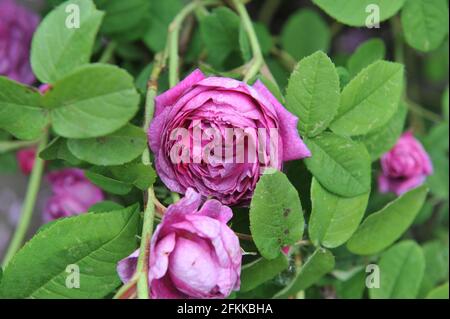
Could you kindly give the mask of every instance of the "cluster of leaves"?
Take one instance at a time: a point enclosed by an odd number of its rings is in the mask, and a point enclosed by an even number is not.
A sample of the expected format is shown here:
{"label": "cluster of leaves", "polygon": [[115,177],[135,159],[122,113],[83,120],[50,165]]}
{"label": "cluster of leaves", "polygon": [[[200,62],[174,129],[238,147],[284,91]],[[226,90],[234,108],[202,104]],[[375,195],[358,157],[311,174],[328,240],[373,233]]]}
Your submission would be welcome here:
{"label": "cluster of leaves", "polygon": [[[338,21],[337,26],[363,27],[367,18],[366,8],[370,3],[379,5],[381,22],[391,19],[393,34],[400,25],[410,53],[429,52],[424,63],[426,72],[437,82],[442,65],[431,65],[429,61],[448,46],[448,9],[446,0],[313,0],[314,6],[300,9],[289,16],[277,39],[272,36],[269,25],[255,21],[254,26],[269,73],[263,71],[258,75],[290,112],[299,117],[298,130],[314,156],[287,164],[284,171],[261,176],[249,208],[233,208],[232,228],[237,232],[251,235],[252,241],[241,240],[243,250],[257,253],[244,256],[241,290],[231,297],[240,298],[323,297],[325,288],[331,287],[334,295],[341,298],[413,298],[448,296],[448,87],[442,99],[444,118],[437,123],[423,119],[417,108],[406,96],[414,93],[408,63],[387,61],[391,49],[382,38],[374,38],[362,43],[351,56],[331,56],[333,35],[326,14]],[[142,107],[153,56],[165,48],[169,24],[185,4],[180,0],[151,1],[145,0],[69,0],[82,8],[81,29],[61,28],[67,16],[62,5],[47,14],[34,36],[31,54],[33,71],[42,83],[52,83],[52,89],[43,97],[34,89],[0,77],[0,128],[5,131],[0,138],[33,141],[50,132],[55,139],[38,155],[52,164],[82,167],[90,180],[108,193],[116,196],[123,206],[106,201],[92,208],[89,213],[45,225],[16,255],[5,270],[0,286],[0,297],[100,298],[110,296],[120,284],[115,269],[116,263],[136,248],[140,229],[139,207],[143,190],[154,184],[157,195],[167,203],[171,202],[170,194],[157,179],[154,171],[139,159],[146,146],[146,133],[137,125],[143,122]],[[197,20],[186,20],[186,33],[180,37],[180,52],[184,60],[183,72],[199,66],[205,73],[241,78],[241,72],[252,60],[251,44],[239,16],[226,6],[220,6],[212,10],[196,12]],[[422,140],[432,157],[435,173],[426,184],[397,198],[377,193],[376,184],[379,158],[394,145],[405,128],[409,108],[415,110],[408,123],[424,133]],[[69,263],[82,267],[81,289],[66,289],[66,267]],[[115,55],[110,59],[117,65],[89,62],[98,56],[105,38],[115,45]],[[367,264],[379,264],[381,276],[380,289],[366,289]],[[162,91],[168,86],[164,73],[159,82]],[[289,257],[280,252],[285,246],[291,246]],[[392,46],[404,45],[397,37]],[[51,0],[55,5],[63,1]]]}

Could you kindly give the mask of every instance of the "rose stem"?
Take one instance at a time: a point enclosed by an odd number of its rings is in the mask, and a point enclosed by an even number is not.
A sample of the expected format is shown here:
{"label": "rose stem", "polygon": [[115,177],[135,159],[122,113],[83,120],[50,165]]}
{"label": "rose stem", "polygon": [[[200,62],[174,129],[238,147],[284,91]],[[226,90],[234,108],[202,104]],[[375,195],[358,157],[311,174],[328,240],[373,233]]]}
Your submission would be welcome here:
{"label": "rose stem", "polygon": [[35,141],[0,141],[0,154],[12,151],[23,148],[29,147],[34,145],[37,144],[38,141],[34,140]]}
{"label": "rose stem", "polygon": [[[36,156],[30,177],[24,202],[22,208],[20,219],[3,261],[3,267],[6,266],[14,255],[20,248],[26,235],[31,219],[40,185],[44,168],[44,161],[37,154]],[[38,154],[46,147],[48,139],[48,132],[45,131],[40,140],[38,146]]]}
{"label": "rose stem", "polygon": [[109,42],[102,54],[98,61],[98,63],[107,63],[110,61],[117,46],[117,43],[114,41],[110,41],[112,42]]}
{"label": "rose stem", "polygon": [[179,35],[181,27],[186,17],[196,10],[197,8],[205,6],[210,5],[218,4],[220,2],[216,0],[207,0],[203,1],[194,1],[185,6],[175,17],[171,24],[169,25],[168,34],[169,60],[169,86],[172,87],[176,85],[179,81],[179,58],[178,49]]}
{"label": "rose stem", "polygon": [[258,18],[261,22],[269,26],[271,22],[274,15],[279,7],[281,3],[281,0],[266,0],[263,5],[259,13]]}
{"label": "rose stem", "polygon": [[251,20],[249,16],[245,6],[241,0],[232,0],[235,7],[240,16],[242,22],[246,32],[249,38],[250,44],[252,51],[253,57],[249,68],[244,78],[244,81],[247,82],[255,76],[256,76],[260,69],[264,65],[264,60],[258,40]]}

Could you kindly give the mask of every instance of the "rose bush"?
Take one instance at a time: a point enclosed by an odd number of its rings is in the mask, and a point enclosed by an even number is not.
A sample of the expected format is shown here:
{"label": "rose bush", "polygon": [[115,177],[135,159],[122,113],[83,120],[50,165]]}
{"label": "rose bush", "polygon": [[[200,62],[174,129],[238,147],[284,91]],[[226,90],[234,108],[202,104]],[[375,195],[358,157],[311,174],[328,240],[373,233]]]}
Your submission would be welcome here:
{"label": "rose bush", "polygon": [[[232,217],[232,210],[216,200],[209,200],[202,204],[201,196],[189,187],[186,192],[185,197],[178,202],[168,207],[163,219],[156,229],[151,242],[148,279],[152,298],[158,299],[175,298],[183,299],[190,298],[226,298],[233,290],[239,290],[241,261],[242,256],[238,238],[227,225]],[[133,277],[139,252],[135,251],[132,255],[119,262],[117,269],[122,280],[125,284]]]}
{"label": "rose bush", "polygon": [[[361,298],[381,299],[448,298],[448,150],[448,0],[411,1],[303,0],[290,1],[192,0],[0,0],[0,259],[0,298],[51,298],[180,299]],[[31,7],[43,18],[35,30],[37,18],[26,7]],[[191,301],[182,302],[186,313]],[[46,195],[49,183],[53,195]],[[39,203],[48,200],[44,210]]]}

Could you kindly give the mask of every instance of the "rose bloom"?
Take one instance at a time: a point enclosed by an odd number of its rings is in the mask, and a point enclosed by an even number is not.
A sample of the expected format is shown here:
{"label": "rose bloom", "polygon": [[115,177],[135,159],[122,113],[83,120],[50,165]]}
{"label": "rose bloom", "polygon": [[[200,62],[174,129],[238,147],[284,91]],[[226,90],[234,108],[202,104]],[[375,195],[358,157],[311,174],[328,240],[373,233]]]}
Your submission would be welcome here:
{"label": "rose bloom", "polygon": [[[188,189],[184,198],[174,204],[169,206],[161,222],[157,227],[151,241],[148,278],[150,287],[150,291],[152,299],[225,298],[234,290],[238,290],[240,286],[240,272],[242,256],[238,238],[226,224],[232,217],[232,210],[216,200],[208,200],[202,205],[201,196],[192,189]],[[136,250],[133,254],[119,262],[117,269],[120,277],[124,283],[128,282],[134,274],[139,250]]]}
{"label": "rose bloom", "polygon": [[433,173],[433,169],[431,161],[428,155],[419,141],[415,138],[411,132],[405,132],[399,139],[394,147],[387,153],[382,156],[381,160],[382,172],[378,180],[380,192],[395,192],[398,196],[423,184],[427,177]]}
{"label": "rose bloom", "polygon": [[16,158],[20,169],[23,174],[28,175],[30,174],[33,168],[36,155],[36,149],[33,147],[29,148],[22,149],[16,152]]}
{"label": "rose bloom", "polygon": [[47,175],[47,179],[51,185],[53,196],[48,199],[44,212],[44,221],[50,221],[63,217],[67,217],[86,212],[91,206],[104,199],[104,194],[99,188],[86,179],[82,170],[72,168],[69,168],[58,171],[52,172]]}
{"label": "rose bloom", "polygon": [[[205,77],[200,70],[196,70],[176,86],[156,98],[155,116],[148,132],[150,146],[155,156],[155,166],[161,179],[172,192],[184,193],[190,186],[205,197],[213,197],[228,205],[248,202],[264,169],[269,167],[281,169],[283,161],[299,159],[310,156],[310,152],[299,136],[297,129],[298,119],[286,110],[259,80],[252,87],[243,82],[223,77]],[[207,151],[211,139],[216,143],[226,142],[220,145],[211,152]],[[188,132],[179,138],[176,133],[181,130]],[[183,159],[177,162],[175,155],[180,155]],[[235,151],[242,146],[244,152]],[[225,156],[231,150],[231,156]],[[233,130],[234,136],[228,133]],[[184,146],[178,150],[180,144]]]}
{"label": "rose bloom", "polygon": [[35,80],[29,60],[32,36],[39,22],[39,17],[31,11],[18,4],[13,0],[0,0],[0,75],[4,75],[13,80],[21,82],[25,84],[32,84]]}

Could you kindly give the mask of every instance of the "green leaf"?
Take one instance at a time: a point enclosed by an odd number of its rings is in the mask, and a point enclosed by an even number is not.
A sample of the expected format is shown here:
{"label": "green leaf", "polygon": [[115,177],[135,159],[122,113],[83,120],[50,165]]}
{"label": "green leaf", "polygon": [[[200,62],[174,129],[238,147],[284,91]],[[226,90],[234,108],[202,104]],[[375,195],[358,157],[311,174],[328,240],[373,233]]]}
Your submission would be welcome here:
{"label": "green leaf", "polygon": [[140,97],[135,88],[132,77],[125,71],[115,66],[99,64],[92,64],[80,68],[60,81],[55,83],[53,89],[43,97],[43,104],[50,109],[53,127],[57,134],[69,138],[88,138],[102,136],[113,132],[125,125],[134,115],[137,111]]}
{"label": "green leaf", "polygon": [[147,139],[145,133],[141,128],[128,124],[127,125],[115,132],[103,137],[84,139],[70,139],[67,144],[70,151],[78,158],[91,164],[104,166],[115,165],[120,165],[131,161],[142,154],[147,144]]}
{"label": "green leaf", "polygon": [[407,114],[407,109],[406,104],[401,102],[396,113],[393,116],[385,125],[378,129],[370,133],[359,138],[361,142],[365,145],[371,157],[372,161],[379,159],[382,155],[391,149],[396,143],[398,139],[401,135],[403,131],[406,118]]}
{"label": "green leaf", "polygon": [[432,290],[426,297],[426,299],[449,299],[449,284],[448,282],[446,283],[441,285]]}
{"label": "green leaf", "polygon": [[[46,83],[53,83],[63,78],[77,68],[88,63],[90,59],[96,35],[104,14],[96,9],[92,0],[70,0],[62,4],[48,14],[40,24],[33,38],[31,52],[31,65],[34,73],[41,82]],[[71,28],[67,27],[66,23],[71,23],[75,18],[72,12],[66,13],[66,8],[70,9],[69,5],[76,5],[79,9],[79,28]]]}
{"label": "green leaf", "polygon": [[449,87],[447,87],[442,97],[442,110],[446,121],[448,122],[449,120]]}
{"label": "green leaf", "polygon": [[379,252],[383,250],[399,239],[412,223],[420,210],[425,200],[428,190],[425,186],[421,186],[406,193],[389,204],[379,211],[368,216],[347,243],[347,248],[352,252],[359,255],[371,255]]}
{"label": "green leaf", "polygon": [[339,299],[362,299],[363,297],[364,291],[366,287],[365,283],[366,275],[364,269],[361,269],[355,273],[353,273],[351,277],[343,281],[338,281],[336,284],[336,293]]}
{"label": "green leaf", "polygon": [[[378,5],[380,17],[380,22],[388,19],[396,14],[401,9],[405,2],[405,0],[313,0],[313,2],[331,16],[340,22],[347,25],[361,27],[366,25],[366,20],[371,14],[373,9],[368,6],[372,5]],[[372,24],[370,20],[368,25]]]}
{"label": "green leaf", "polygon": [[247,264],[242,267],[240,292],[246,292],[254,289],[265,282],[273,278],[281,272],[288,268],[289,264],[288,260],[286,256],[281,253],[276,259],[270,260],[263,258],[258,259],[251,263]]}
{"label": "green leaf", "polygon": [[304,160],[308,169],[321,184],[329,191],[345,197],[352,197],[366,193],[370,191],[371,175],[370,158],[366,149],[362,143],[355,142],[348,138],[342,137],[329,132],[325,132],[318,136],[313,138],[305,138],[305,141],[313,156]]}
{"label": "green leaf", "polygon": [[147,166],[141,163],[130,163],[122,165],[110,167],[110,170],[113,176],[118,179],[126,183],[131,184],[135,186],[141,190],[146,190],[155,182],[156,178],[156,173],[151,166]]}
{"label": "green leaf", "polygon": [[341,90],[350,82],[351,78],[349,71],[345,68],[345,67],[340,66],[336,67],[336,69],[337,72],[339,77],[340,88]]}
{"label": "green leaf", "polygon": [[[0,296],[4,298],[101,298],[113,291],[121,283],[116,270],[117,262],[131,253],[136,247],[136,236],[138,228],[139,212],[137,205],[114,212],[90,214],[82,214],[75,217],[61,219],[41,231],[26,244],[14,257],[5,270],[3,279],[0,285]],[[66,280],[70,280],[66,267],[70,265],[78,265],[80,272],[80,287],[76,289],[66,288]]]}
{"label": "green leaf", "polygon": [[446,0],[408,0],[403,9],[401,15],[401,20],[406,41],[410,46],[420,51],[428,52],[438,48],[441,45],[448,33],[448,25],[449,21],[448,14],[448,6]]}
{"label": "green leaf", "polygon": [[383,41],[379,38],[375,38],[366,41],[359,46],[349,59],[347,63],[347,67],[352,77],[359,73],[363,69],[376,61],[384,59],[385,55],[385,46]]}
{"label": "green leaf", "polygon": [[100,10],[105,11],[105,16],[102,25],[101,31],[113,37],[121,39],[125,37],[128,39],[136,39],[143,35],[143,34],[146,29],[150,13],[150,6],[151,2],[147,0],[129,0],[125,1],[121,0],[95,0],[95,3]]}
{"label": "green leaf", "polygon": [[123,206],[115,202],[107,200],[96,203],[88,209],[88,212],[93,212],[98,213],[109,212],[117,210],[120,210],[124,208]]}
{"label": "green leaf", "polygon": [[318,248],[306,261],[294,279],[282,290],[275,295],[274,298],[287,298],[290,296],[296,295],[299,291],[307,289],[315,283],[321,278],[328,273],[333,270],[335,263],[335,259],[331,252],[323,248]]}
{"label": "green leaf", "polygon": [[411,299],[416,297],[425,269],[425,261],[422,250],[415,242],[409,240],[398,243],[382,254],[379,262],[380,280],[380,284],[379,288],[373,288],[369,289],[369,295],[371,299]]}
{"label": "green leaf", "polygon": [[240,20],[238,16],[231,10],[225,7],[221,7],[211,11],[213,12],[200,20],[200,28],[203,41],[208,52],[208,57],[214,66],[219,66],[234,52],[239,52],[240,48],[239,38]]}
{"label": "green leaf", "polygon": [[312,241],[316,246],[322,245],[328,248],[334,248],[340,246],[348,240],[356,230],[364,215],[368,203],[369,193],[349,198],[341,197],[329,192],[320,185],[315,178],[312,181],[311,190],[312,210],[309,225],[309,234]]}
{"label": "green leaf", "polygon": [[291,75],[287,89],[286,102],[286,106],[288,110],[299,118],[298,129],[303,136],[313,137],[326,129],[336,114],[339,106],[340,96],[339,78],[333,63],[325,53],[318,51],[300,61]]}
{"label": "green leaf", "polygon": [[261,177],[256,187],[250,206],[250,228],[255,244],[262,256],[268,259],[275,259],[281,252],[281,248],[295,243],[302,238],[304,225],[304,221],[301,204],[298,194],[285,175],[278,171],[273,172],[267,171]]}
{"label": "green leaf", "polygon": [[0,77],[0,128],[9,132],[19,139],[31,140],[39,137],[43,132],[44,127],[48,124],[48,111],[41,108],[40,103],[41,96],[36,90],[30,87],[20,84],[5,77]]}
{"label": "green leaf", "polygon": [[397,110],[400,99],[403,89],[403,65],[385,61],[377,61],[361,71],[344,89],[341,95],[341,101],[337,116],[331,124],[330,128],[337,134],[352,136],[367,134],[385,125]]}
{"label": "green leaf", "polygon": [[150,12],[150,17],[147,22],[148,28],[145,34],[143,39],[146,45],[154,52],[158,52],[164,49],[166,42],[168,30],[170,24],[178,13],[183,7],[182,1],[178,0],[165,0],[163,1],[151,1]]}
{"label": "green leaf", "polygon": [[85,176],[94,184],[106,191],[113,194],[122,195],[128,194],[132,190],[132,185],[121,181],[110,176],[110,172],[106,168],[102,167],[94,167],[89,170],[85,170]]}
{"label": "green leaf", "polygon": [[73,155],[70,151],[67,146],[67,140],[61,137],[57,137],[48,144],[46,148],[39,153],[39,157],[45,160],[55,160],[59,159],[64,160],[71,164],[76,166],[81,164],[83,162]]}
{"label": "green leaf", "polygon": [[319,50],[327,52],[329,48],[331,36],[328,26],[321,16],[315,11],[308,9],[301,9],[291,15],[286,23],[283,27],[281,34],[281,44],[284,49],[297,60],[299,60]]}
{"label": "green leaf", "polygon": [[435,240],[430,242],[425,243],[422,247],[425,259],[425,270],[423,279],[421,285],[420,290],[419,297],[424,297],[438,284],[448,279],[449,255],[448,251],[448,247],[439,241]]}

